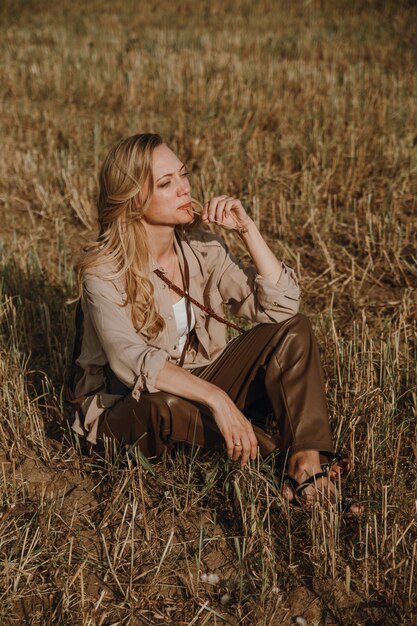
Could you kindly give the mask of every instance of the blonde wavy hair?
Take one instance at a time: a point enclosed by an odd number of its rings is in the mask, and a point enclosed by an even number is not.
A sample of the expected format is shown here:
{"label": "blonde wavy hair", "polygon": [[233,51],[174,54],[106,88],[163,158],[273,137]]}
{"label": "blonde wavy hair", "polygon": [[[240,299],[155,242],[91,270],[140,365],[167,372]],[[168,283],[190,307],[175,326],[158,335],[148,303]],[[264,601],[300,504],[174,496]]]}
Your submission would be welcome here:
{"label": "blonde wavy hair", "polygon": [[[149,276],[149,245],[141,219],[151,201],[154,184],[152,172],[152,158],[155,148],[165,143],[159,134],[143,133],[119,140],[110,150],[103,162],[99,177],[98,220],[100,229],[97,239],[84,248],[84,257],[76,265],[78,292],[77,300],[82,297],[85,271],[108,261],[117,268],[115,272],[107,275],[99,274],[106,280],[122,279],[126,293],[126,299],[122,306],[131,305],[131,317],[134,328],[149,338],[154,338],[165,326],[164,320],[157,310],[154,299],[154,289]],[[147,196],[142,198],[142,190],[147,183]]]}

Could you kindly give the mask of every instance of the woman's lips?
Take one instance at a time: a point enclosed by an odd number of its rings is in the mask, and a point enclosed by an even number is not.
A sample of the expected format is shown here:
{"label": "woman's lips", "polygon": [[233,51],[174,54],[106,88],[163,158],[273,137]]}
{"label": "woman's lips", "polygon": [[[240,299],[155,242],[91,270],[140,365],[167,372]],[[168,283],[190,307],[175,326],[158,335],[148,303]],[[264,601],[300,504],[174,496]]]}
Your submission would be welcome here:
{"label": "woman's lips", "polygon": [[178,209],[191,209],[191,202],[188,203],[183,205],[182,204],[179,208],[178,206]]}

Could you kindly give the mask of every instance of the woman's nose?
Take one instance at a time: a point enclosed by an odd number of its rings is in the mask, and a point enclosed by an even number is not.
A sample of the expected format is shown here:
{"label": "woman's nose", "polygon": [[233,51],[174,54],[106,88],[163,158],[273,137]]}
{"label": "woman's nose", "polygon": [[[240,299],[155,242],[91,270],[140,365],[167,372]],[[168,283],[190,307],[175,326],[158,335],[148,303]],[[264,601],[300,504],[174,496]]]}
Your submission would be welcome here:
{"label": "woman's nose", "polygon": [[186,193],[189,193],[191,189],[190,185],[188,181],[183,179],[178,189],[179,195],[182,195]]}

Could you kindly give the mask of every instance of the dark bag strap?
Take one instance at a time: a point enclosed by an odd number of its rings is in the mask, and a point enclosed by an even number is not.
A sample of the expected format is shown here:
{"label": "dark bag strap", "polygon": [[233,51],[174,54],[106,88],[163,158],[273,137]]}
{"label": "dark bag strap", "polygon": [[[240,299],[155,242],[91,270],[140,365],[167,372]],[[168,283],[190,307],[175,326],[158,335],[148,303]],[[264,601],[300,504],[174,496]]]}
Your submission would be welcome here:
{"label": "dark bag strap", "polygon": [[66,385],[65,388],[67,400],[73,404],[80,404],[88,397],[94,395],[104,387],[104,383],[96,388],[79,397],[75,397],[75,381],[79,367],[76,362],[81,353],[82,342],[84,326],[84,315],[82,310],[81,299],[77,303],[75,315],[75,334],[70,369]]}
{"label": "dark bag strap", "polygon": [[81,350],[83,330],[83,323],[84,317],[81,304],[81,299],[77,303],[75,314],[75,334],[72,355],[69,375],[67,384],[69,392],[73,392],[75,385],[75,379],[77,372],[77,368],[76,361],[81,354]]}
{"label": "dark bag strap", "polygon": [[[191,310],[191,306],[190,302],[188,298],[186,298],[187,329],[188,329],[186,340],[183,347],[178,365],[182,367],[184,363],[186,354],[190,343],[191,335],[190,329],[191,325],[191,319],[192,315]],[[182,278],[184,284],[186,288],[186,292],[183,293],[188,293],[189,289],[189,268],[187,260],[184,253],[180,237],[176,234],[178,243],[182,253],[184,264],[184,273],[179,263],[179,265]]]}
{"label": "dark bag strap", "polygon": [[[177,232],[175,232],[176,239],[181,250],[184,262],[185,274],[185,282],[180,263],[180,268],[186,290],[185,291],[168,279],[168,277],[159,269],[153,270],[169,287],[171,289],[179,295],[186,298],[188,307],[187,310],[187,317],[188,329],[190,326],[190,320],[188,316],[189,313],[191,317],[191,310],[190,301],[204,312],[218,321],[242,333],[246,332],[243,328],[229,321],[217,314],[210,308],[200,303],[189,294],[189,269],[187,260],[183,248],[181,238]],[[188,334],[187,340],[189,338],[190,332]],[[185,355],[185,351],[183,351],[184,357]]]}
{"label": "dark bag strap", "polygon": [[175,292],[185,298],[207,314],[215,319],[220,322],[242,333],[246,332],[243,328],[225,319],[216,313],[211,309],[202,304],[195,299],[186,291],[185,291],[171,281],[161,270],[155,268],[154,273],[164,282]]}

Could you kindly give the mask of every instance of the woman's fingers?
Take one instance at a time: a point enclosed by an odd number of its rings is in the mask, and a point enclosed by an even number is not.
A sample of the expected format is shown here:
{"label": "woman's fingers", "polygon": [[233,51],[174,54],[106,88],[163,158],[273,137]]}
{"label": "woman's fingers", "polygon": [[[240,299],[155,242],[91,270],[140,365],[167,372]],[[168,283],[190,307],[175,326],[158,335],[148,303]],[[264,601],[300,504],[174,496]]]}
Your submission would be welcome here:
{"label": "woman's fingers", "polygon": [[246,432],[247,448],[247,455],[244,460],[242,455],[242,466],[246,463],[248,459],[254,460],[257,458],[258,450],[258,441],[254,432],[252,426],[249,421]]}
{"label": "woman's fingers", "polygon": [[245,432],[242,438],[242,450],[241,463],[241,467],[245,466],[250,456],[251,450],[251,444],[248,436]]}
{"label": "woman's fingers", "polygon": [[[217,199],[217,205],[215,210],[215,214],[214,221],[219,224],[224,224],[229,219],[231,215],[231,211],[238,201],[236,199],[229,196],[222,196]],[[234,222],[232,219],[232,225]]]}
{"label": "woman's fingers", "polygon": [[202,214],[202,220],[207,223],[215,223],[228,229],[233,229],[248,222],[249,219],[247,214],[239,199],[225,195],[220,195],[212,198],[205,203]]}
{"label": "woman's fingers", "polygon": [[[254,460],[256,459],[258,450],[258,442],[255,434],[250,424],[247,430],[233,436],[233,444],[234,448],[232,460],[237,461],[241,455],[241,466],[243,467],[249,459]],[[240,443],[240,446],[236,446],[235,443]]]}
{"label": "woman's fingers", "polygon": [[225,209],[226,205],[229,200],[229,199],[228,195],[218,201],[215,214],[215,221],[220,224],[224,223],[225,215]]}
{"label": "woman's fingers", "polygon": [[247,438],[244,432],[233,435],[233,442],[234,440],[233,446],[234,446],[233,450],[232,461],[236,461],[247,452],[247,447],[248,445]]}
{"label": "woman's fingers", "polygon": [[216,219],[217,209],[219,202],[223,200],[229,196],[223,195],[221,196],[215,197],[210,200],[205,204],[205,209],[207,205],[207,219],[211,222],[217,221]]}
{"label": "woman's fingers", "polygon": [[250,444],[250,459],[254,461],[257,457],[258,449],[258,441],[251,425],[249,425],[248,432],[248,437]]}
{"label": "woman's fingers", "polygon": [[243,467],[249,459],[256,459],[258,448],[258,442],[251,423],[241,412],[231,400],[227,399],[225,404],[214,411],[214,417],[225,441],[228,456],[235,462],[241,457],[241,466]]}
{"label": "woman's fingers", "polygon": [[225,440],[227,453],[229,457],[233,460],[236,460],[233,458],[235,450],[233,439],[231,433],[223,432],[223,436]]}
{"label": "woman's fingers", "polygon": [[232,198],[230,199],[229,199],[225,202],[224,211],[224,219],[228,220],[231,216],[231,212],[234,205],[235,200]]}
{"label": "woman's fingers", "polygon": [[[243,449],[242,443],[240,446],[236,446],[234,443],[233,453],[232,460],[235,461],[237,461],[242,453]],[[238,439],[236,436],[236,441],[238,441]],[[239,435],[239,439],[240,441],[240,437]]]}
{"label": "woman's fingers", "polygon": [[222,225],[226,225],[225,223],[229,221],[230,222],[229,227],[232,227],[235,222],[232,216],[232,209],[235,208],[241,207],[240,201],[232,197],[226,195],[222,195],[213,198],[205,203],[202,214],[203,221],[213,222]]}

